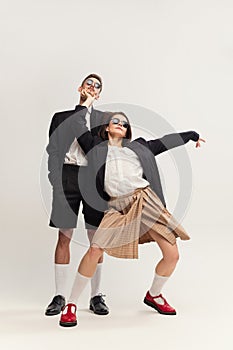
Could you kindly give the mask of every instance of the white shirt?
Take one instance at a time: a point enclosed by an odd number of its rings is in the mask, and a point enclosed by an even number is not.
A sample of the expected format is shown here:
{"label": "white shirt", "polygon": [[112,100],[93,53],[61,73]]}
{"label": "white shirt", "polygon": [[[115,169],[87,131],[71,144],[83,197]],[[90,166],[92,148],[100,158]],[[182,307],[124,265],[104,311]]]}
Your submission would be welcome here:
{"label": "white shirt", "polygon": [[127,194],[131,193],[138,188],[144,188],[148,186],[149,182],[143,178],[143,170],[140,162],[137,156],[133,151],[126,147],[108,146],[108,152],[106,161],[105,178],[105,191],[112,197],[116,197]]}
{"label": "white shirt", "polygon": [[[75,138],[73,142],[70,147],[69,151],[66,153],[64,161],[65,164],[72,164],[80,166],[87,166],[88,164],[87,158],[84,153],[76,138]],[[86,125],[90,131],[90,116],[92,109],[93,108],[89,107],[85,116],[87,124]]]}

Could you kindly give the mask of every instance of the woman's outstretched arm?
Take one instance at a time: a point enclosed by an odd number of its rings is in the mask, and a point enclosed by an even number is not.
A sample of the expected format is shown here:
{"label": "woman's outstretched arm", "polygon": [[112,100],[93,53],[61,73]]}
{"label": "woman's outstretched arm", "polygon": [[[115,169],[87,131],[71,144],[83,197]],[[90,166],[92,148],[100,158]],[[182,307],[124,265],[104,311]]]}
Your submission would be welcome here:
{"label": "woman's outstretched arm", "polygon": [[186,144],[187,142],[191,140],[195,142],[196,142],[196,147],[200,147],[201,143],[201,142],[205,142],[205,140],[200,138],[198,133],[194,131],[186,131],[188,132],[175,133],[166,135],[163,137],[158,139],[147,141],[148,146],[155,156],[170,149]]}

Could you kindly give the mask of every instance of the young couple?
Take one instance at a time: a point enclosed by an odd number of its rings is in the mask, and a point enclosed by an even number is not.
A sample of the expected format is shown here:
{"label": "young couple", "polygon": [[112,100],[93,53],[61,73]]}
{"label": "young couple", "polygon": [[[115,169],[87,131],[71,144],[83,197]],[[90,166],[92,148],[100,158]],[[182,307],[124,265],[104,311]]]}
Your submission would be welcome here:
{"label": "young couple", "polygon": [[[69,122],[65,128],[66,134],[70,136],[66,143],[65,157],[61,159],[60,169],[55,176],[51,175],[54,170],[50,161],[50,177],[52,184],[56,184],[58,191],[63,199],[64,204],[60,211],[59,220],[63,217],[65,210],[70,211],[71,203],[65,189],[65,181],[58,181],[59,177],[64,178],[65,163],[71,140],[75,139],[80,149],[86,155],[88,162],[88,167],[80,166],[76,174],[76,188],[84,205],[83,211],[90,242],[90,247],[82,259],[77,272],[68,303],[64,306],[64,276],[68,270],[61,268],[61,289],[46,310],[46,315],[51,314],[50,310],[62,311],[60,322],[61,326],[69,327],[77,325],[76,312],[76,307],[78,299],[90,279],[93,285],[99,285],[100,269],[104,252],[118,258],[138,258],[138,244],[156,241],[162,253],[162,258],[156,266],[152,284],[144,299],[144,303],[162,314],[175,315],[176,311],[168,303],[161,293],[162,288],[174,270],[179,257],[176,241],[177,236],[184,240],[190,239],[188,235],[166,208],[155,156],[172,148],[183,145],[190,140],[196,142],[196,147],[200,147],[203,141],[196,132],[192,131],[167,135],[160,139],[147,141],[142,138],[131,141],[131,128],[129,118],[122,112],[116,112],[96,113],[101,119],[92,124],[89,131],[87,116],[94,101],[98,98],[102,84],[101,79],[94,75],[90,75],[84,80],[79,89],[80,93],[80,104],[76,110],[69,112]],[[54,224],[52,211],[52,220],[53,226],[59,227],[59,238],[55,256],[55,270],[69,264],[69,244],[74,226],[71,227],[58,222]],[[90,309],[96,313],[107,314],[108,309],[101,294],[94,294],[100,291],[93,288]],[[66,241],[66,254],[59,254],[59,240]],[[49,159],[53,153],[52,130],[48,147]],[[62,302],[56,303],[56,297],[62,298]],[[58,270],[55,278],[59,280]],[[93,132],[92,125],[96,126]],[[75,215],[77,217],[77,205]],[[60,255],[64,258],[59,259]]]}

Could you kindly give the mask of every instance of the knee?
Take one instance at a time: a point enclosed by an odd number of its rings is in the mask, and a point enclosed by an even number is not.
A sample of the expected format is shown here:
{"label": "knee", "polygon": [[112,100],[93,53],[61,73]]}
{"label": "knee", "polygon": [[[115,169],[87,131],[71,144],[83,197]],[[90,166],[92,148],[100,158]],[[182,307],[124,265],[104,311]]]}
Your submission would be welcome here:
{"label": "knee", "polygon": [[179,252],[177,251],[173,252],[172,253],[170,256],[170,259],[173,264],[176,265],[178,263],[179,259]]}
{"label": "knee", "polygon": [[169,263],[170,264],[174,266],[176,266],[177,262],[178,264],[179,258],[179,252],[177,251],[172,251],[174,252],[170,252],[170,254],[169,254],[165,257],[164,257]]}
{"label": "knee", "polygon": [[59,231],[58,240],[58,245],[61,246],[69,246],[71,240],[72,234],[72,230],[62,230],[64,231]]}
{"label": "knee", "polygon": [[98,262],[99,263],[103,263],[104,258],[103,260],[103,254],[102,254],[99,259]]}
{"label": "knee", "polygon": [[97,247],[91,246],[93,247],[90,247],[88,251],[88,256],[89,254],[90,259],[93,259],[98,261],[102,256],[103,254],[103,250]]}
{"label": "knee", "polygon": [[179,257],[179,252],[177,251],[174,255],[174,261],[177,263],[179,261],[180,255]]}

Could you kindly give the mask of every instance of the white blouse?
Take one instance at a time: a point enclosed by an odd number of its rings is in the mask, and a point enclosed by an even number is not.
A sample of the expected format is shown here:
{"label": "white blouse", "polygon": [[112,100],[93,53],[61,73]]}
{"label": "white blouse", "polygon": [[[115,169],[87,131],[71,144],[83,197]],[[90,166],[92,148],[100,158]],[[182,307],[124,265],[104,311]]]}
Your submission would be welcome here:
{"label": "white blouse", "polygon": [[133,151],[126,147],[122,147],[112,146],[108,145],[108,152],[106,161],[105,178],[105,190],[109,196],[113,197],[117,197],[123,195],[129,194],[138,188],[144,188],[148,186],[149,182],[143,178],[143,170],[140,162],[137,156]]}

